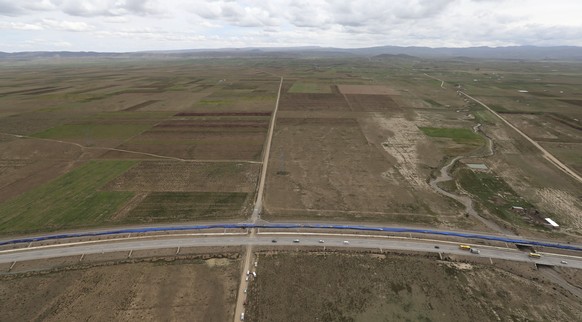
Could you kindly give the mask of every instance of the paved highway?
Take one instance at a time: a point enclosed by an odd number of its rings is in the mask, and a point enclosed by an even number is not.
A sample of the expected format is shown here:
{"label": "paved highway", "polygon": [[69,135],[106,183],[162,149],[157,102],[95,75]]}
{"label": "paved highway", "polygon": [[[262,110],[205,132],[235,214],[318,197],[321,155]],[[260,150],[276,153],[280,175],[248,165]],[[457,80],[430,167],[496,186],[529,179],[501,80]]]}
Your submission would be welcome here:
{"label": "paved highway", "polygon": [[[369,237],[357,236],[350,234],[311,234],[307,235],[287,233],[260,233],[253,237],[247,234],[231,234],[222,236],[196,237],[190,236],[155,238],[132,237],[115,240],[81,242],[63,245],[52,245],[0,251],[0,263],[6,263],[39,259],[45,259],[66,256],[77,256],[110,252],[185,247],[234,246],[269,246],[273,247],[290,246],[300,247],[305,246],[332,247],[341,247],[357,249],[368,248],[387,250],[414,251],[477,256],[494,259],[501,259],[569,267],[582,269],[582,257],[577,256],[543,253],[540,259],[529,258],[526,253],[515,249],[480,245],[473,245],[480,250],[480,254],[471,254],[467,251],[459,249],[458,243],[438,240],[420,240],[398,237],[399,238],[385,236]],[[294,243],[294,239],[299,239],[300,243]],[[325,243],[319,243],[320,238]],[[561,261],[568,261],[563,265]],[[272,240],[278,241],[274,244]],[[348,240],[349,244],[343,242]]]}

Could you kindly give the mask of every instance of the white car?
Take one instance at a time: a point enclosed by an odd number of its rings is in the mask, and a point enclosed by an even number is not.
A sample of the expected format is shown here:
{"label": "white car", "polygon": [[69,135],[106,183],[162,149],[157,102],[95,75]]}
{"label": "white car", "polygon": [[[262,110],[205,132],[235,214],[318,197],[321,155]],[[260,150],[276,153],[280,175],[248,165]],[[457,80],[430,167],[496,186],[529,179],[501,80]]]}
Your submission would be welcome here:
{"label": "white car", "polygon": [[349,243],[349,241],[343,241],[343,244],[348,245]]}
{"label": "white car", "polygon": [[320,238],[319,243],[324,243],[324,240],[321,240]]}
{"label": "white car", "polygon": [[564,260],[563,260],[559,263],[564,264],[568,264],[568,262]]}

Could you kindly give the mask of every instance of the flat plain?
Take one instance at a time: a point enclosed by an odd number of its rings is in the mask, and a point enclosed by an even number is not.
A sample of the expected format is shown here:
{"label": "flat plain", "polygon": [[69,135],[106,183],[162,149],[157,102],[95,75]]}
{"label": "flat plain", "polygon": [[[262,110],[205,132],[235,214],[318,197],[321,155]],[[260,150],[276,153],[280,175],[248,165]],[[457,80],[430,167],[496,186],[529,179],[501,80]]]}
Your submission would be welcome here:
{"label": "flat plain", "polygon": [[500,267],[471,263],[440,261],[422,255],[397,254],[279,253],[275,254],[262,254],[259,259],[260,265],[257,273],[260,277],[254,282],[250,292],[246,319],[253,321],[387,321],[449,321],[453,320],[474,321],[521,321],[525,320],[552,321],[577,320],[581,317],[582,305],[577,299],[554,288],[550,282],[543,279],[532,280],[532,269],[524,265],[501,264]]}
{"label": "flat plain", "polygon": [[11,321],[22,320],[67,321],[95,320],[154,321],[228,321],[234,313],[235,291],[238,285],[238,261],[224,258],[204,259],[183,259],[114,264],[94,264],[90,266],[25,273],[0,277],[0,304],[5,320]]}
{"label": "flat plain", "polygon": [[[582,164],[581,104],[582,72],[578,63],[481,61],[459,58],[445,61],[410,58],[253,58],[142,60],[48,60],[14,63],[0,62],[0,235],[7,237],[44,232],[98,227],[200,222],[241,222],[248,219],[254,206],[269,125],[274,115],[281,76],[283,80],[270,155],[261,219],[273,222],[314,221],[471,230],[489,233],[514,233],[520,236],[579,241],[582,234],[582,184],[550,164],[533,145],[482,106],[462,95],[462,91],[482,101],[581,175]],[[544,279],[531,266],[520,264],[467,263],[463,259],[404,254],[285,253],[273,251],[259,254],[258,277],[248,287],[247,321],[515,320],[580,321],[581,303],[559,286]],[[0,301],[8,320],[168,320],[223,321],[232,319],[241,263],[236,260],[201,261],[169,259],[177,250],[171,249],[163,261],[118,264],[131,256],[125,252],[112,254],[108,264],[82,268],[77,257],[70,269],[17,273],[26,263],[17,263],[14,271],[0,278]],[[465,205],[445,195],[443,191],[473,199],[475,215],[468,215]],[[578,272],[559,271],[574,286],[581,284]],[[547,227],[540,218],[553,217],[562,226],[558,232]],[[449,163],[451,180],[432,185]],[[142,251],[148,258],[157,251]]]}
{"label": "flat plain", "polygon": [[[347,221],[486,230],[481,222],[465,215],[464,206],[434,190],[429,183],[452,158],[465,156],[452,169],[453,181],[439,184],[453,193],[471,195],[481,216],[501,226],[510,226],[523,235],[553,235],[537,218],[509,211],[512,205],[524,205],[559,222],[566,234],[580,235],[581,186],[548,163],[535,148],[482,107],[456,93],[460,90],[479,98],[577,172],[581,168],[579,111],[578,68],[562,62],[550,63],[551,69],[528,62],[518,66],[501,61],[473,63],[462,59],[435,63],[410,59],[372,59],[365,62],[356,58],[316,59],[318,69],[313,69],[313,61],[300,59],[279,60],[226,58],[164,61],[90,61],[67,65],[48,61],[29,65],[2,65],[3,76],[0,80],[0,177],[0,210],[10,214],[0,218],[1,229],[7,233],[141,223],[240,220],[247,217],[254,201],[264,146],[277,95],[280,77],[284,77],[267,178],[263,219],[274,221],[302,220]],[[90,176],[75,176],[96,193],[111,197],[98,217],[82,216],[61,221],[50,214],[64,208],[31,206],[20,212],[27,199],[62,184],[76,170],[97,161],[132,165],[101,182]],[[471,162],[486,164],[486,173],[474,173],[464,165]],[[487,192],[475,188],[484,182],[498,182]],[[49,216],[49,225],[36,226],[32,223]],[[485,156],[488,139],[492,141],[493,156]],[[426,75],[444,80],[444,84]],[[91,196],[97,204],[101,199]]]}
{"label": "flat plain", "polygon": [[4,234],[14,234],[88,227],[166,222],[183,222],[244,219],[252,207],[260,168],[260,160],[272,110],[275,104],[279,79],[250,66],[229,66],[213,60],[162,62],[122,61],[89,61],[57,66],[50,62],[29,65],[3,65],[4,75],[0,82],[0,177],[0,231]]}

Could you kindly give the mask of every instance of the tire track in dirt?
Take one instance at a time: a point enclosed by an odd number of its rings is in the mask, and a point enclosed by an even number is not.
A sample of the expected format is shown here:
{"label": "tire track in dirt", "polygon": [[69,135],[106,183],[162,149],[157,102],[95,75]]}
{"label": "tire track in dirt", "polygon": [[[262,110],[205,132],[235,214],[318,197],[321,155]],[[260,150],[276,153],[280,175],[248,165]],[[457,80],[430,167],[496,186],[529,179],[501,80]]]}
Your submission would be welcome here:
{"label": "tire track in dirt", "polygon": [[102,147],[90,147],[79,144],[78,143],[59,140],[52,139],[40,138],[30,136],[13,134],[9,133],[0,133],[0,135],[12,136],[18,138],[40,140],[44,141],[55,142],[63,144],[73,145],[78,147],[82,150],[97,150],[112,151],[135,154],[177,161],[188,162],[211,163],[246,163],[261,164],[261,161],[243,160],[204,160],[186,159],[162,155],[143,152],[122,149]]}
{"label": "tire track in dirt", "polygon": [[564,173],[580,183],[582,183],[582,177],[572,170],[544,148],[542,146],[516,127],[488,106],[479,100],[461,91],[460,92],[461,94],[474,101],[484,107],[490,112],[515,131],[528,141],[541,152],[542,152],[542,156],[557,168]]}

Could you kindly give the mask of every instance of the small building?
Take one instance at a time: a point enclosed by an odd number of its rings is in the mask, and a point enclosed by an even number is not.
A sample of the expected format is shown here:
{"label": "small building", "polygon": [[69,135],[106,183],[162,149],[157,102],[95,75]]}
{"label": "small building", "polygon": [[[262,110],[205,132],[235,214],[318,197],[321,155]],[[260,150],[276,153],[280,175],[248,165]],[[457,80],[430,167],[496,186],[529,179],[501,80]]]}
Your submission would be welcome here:
{"label": "small building", "polygon": [[557,229],[559,228],[559,226],[555,221],[548,217],[549,218],[544,218],[544,219],[552,228]]}

